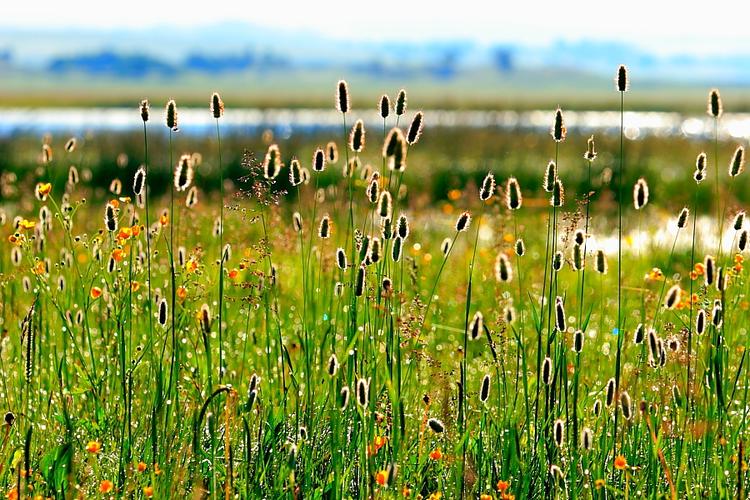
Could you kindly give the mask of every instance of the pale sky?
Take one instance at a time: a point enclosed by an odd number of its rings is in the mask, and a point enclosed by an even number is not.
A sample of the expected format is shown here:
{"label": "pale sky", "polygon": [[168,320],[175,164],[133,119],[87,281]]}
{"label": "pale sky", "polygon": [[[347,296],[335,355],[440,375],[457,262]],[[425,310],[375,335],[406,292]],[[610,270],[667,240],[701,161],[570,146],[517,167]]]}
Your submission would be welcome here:
{"label": "pale sky", "polygon": [[316,31],[333,38],[364,40],[387,40],[470,39],[482,42],[513,42],[531,44],[546,44],[552,41],[590,39],[624,42],[649,48],[653,53],[727,54],[750,51],[750,32],[746,21],[750,15],[750,2],[734,0],[713,0],[709,2],[661,0],[565,0],[555,1],[507,0],[431,0],[387,0],[365,1],[315,0],[227,1],[215,0],[206,3],[189,0],[170,2],[154,0],[103,1],[79,0],[6,1],[0,16],[0,26],[51,28],[72,26],[98,28],[174,25],[196,26],[225,21],[243,21],[262,26]]}

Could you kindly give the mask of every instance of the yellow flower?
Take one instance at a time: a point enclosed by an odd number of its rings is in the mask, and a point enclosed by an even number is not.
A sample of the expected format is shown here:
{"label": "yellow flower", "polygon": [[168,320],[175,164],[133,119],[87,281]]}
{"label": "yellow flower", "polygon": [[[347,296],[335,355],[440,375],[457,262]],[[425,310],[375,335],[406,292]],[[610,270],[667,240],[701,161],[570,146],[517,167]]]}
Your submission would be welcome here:
{"label": "yellow flower", "polygon": [[52,187],[51,183],[38,183],[35,189],[37,198],[43,201],[46,197],[51,191]]}
{"label": "yellow flower", "polygon": [[19,228],[26,230],[35,228],[36,222],[32,220],[22,219],[19,224]]}
{"label": "yellow flower", "polygon": [[606,484],[606,483],[604,479],[596,479],[594,483],[596,489],[598,490],[605,486]]}

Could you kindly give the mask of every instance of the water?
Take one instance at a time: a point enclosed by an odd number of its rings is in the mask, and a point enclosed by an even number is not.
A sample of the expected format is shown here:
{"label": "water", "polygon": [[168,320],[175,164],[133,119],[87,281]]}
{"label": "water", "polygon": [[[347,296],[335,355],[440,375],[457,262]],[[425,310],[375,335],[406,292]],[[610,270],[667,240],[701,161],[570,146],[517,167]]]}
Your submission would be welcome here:
{"label": "water", "polygon": [[[141,130],[142,124],[138,108],[0,108],[0,138],[20,134],[42,134],[47,133],[81,135],[85,133],[110,131],[123,132]],[[275,109],[229,108],[221,121],[222,129],[230,133],[252,133],[271,128],[277,137],[287,138],[295,134],[329,131],[341,126],[341,114],[329,109]],[[554,112],[550,110],[520,111],[469,111],[425,110],[425,127],[446,127],[490,128],[512,131],[528,131],[547,133],[553,121]],[[701,138],[713,137],[713,120],[706,115],[692,116],[671,112],[627,112],[624,119],[626,136],[631,140],[651,136]],[[618,111],[567,111],[564,116],[568,130],[583,133],[619,133],[620,119]],[[199,135],[213,132],[215,124],[207,108],[178,108],[180,128],[183,133]],[[721,119],[720,134],[726,138],[740,139],[750,137],[750,113],[727,113]],[[350,114],[348,122],[353,122],[355,117],[364,119],[367,126],[374,129],[382,128],[382,120],[375,109]],[[152,108],[152,127],[163,124],[163,109]],[[414,113],[407,113],[406,118],[410,120]],[[408,120],[402,120],[402,125],[407,126]]]}

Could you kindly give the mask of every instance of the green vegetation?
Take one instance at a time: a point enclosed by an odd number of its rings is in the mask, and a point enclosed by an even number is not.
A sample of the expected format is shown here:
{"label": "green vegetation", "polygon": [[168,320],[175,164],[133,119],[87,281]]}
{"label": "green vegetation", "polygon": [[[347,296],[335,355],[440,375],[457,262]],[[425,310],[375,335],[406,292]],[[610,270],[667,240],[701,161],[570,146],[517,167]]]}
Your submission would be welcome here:
{"label": "green vegetation", "polygon": [[[740,203],[745,190],[744,151],[732,143],[656,138],[632,141],[567,134],[563,111],[550,116],[551,136],[486,130],[429,129],[429,115],[423,137],[412,104],[397,115],[391,105],[380,129],[359,129],[357,98],[349,105],[346,84],[335,97],[343,119],[338,132],[279,140],[224,135],[220,98],[211,98],[216,133],[196,139],[179,135],[179,108],[166,121],[144,103],[144,132],[76,140],[15,138],[3,142],[2,209],[0,388],[0,491],[10,498],[40,497],[381,498],[744,498],[747,489],[748,283],[743,261],[748,235]],[[725,243],[704,228],[724,220]],[[610,91],[610,107],[622,96]]]}

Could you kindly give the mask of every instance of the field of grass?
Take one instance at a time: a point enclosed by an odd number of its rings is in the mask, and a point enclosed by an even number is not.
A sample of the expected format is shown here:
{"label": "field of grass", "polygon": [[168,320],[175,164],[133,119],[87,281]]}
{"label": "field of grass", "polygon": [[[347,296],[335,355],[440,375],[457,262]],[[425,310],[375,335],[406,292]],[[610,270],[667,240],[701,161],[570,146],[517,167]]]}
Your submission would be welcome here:
{"label": "field of grass", "polygon": [[[618,136],[595,141],[565,132],[564,112],[550,115],[551,135],[439,130],[423,129],[412,104],[400,111],[394,95],[381,129],[362,131],[340,85],[335,102],[343,112],[340,132],[291,141],[221,136],[223,103],[212,97],[216,134],[192,139],[179,135],[179,108],[152,107],[141,134],[66,142],[67,137],[48,137],[44,143],[20,137],[3,142],[0,278],[2,333],[0,349],[0,492],[10,498],[206,498],[747,498],[747,489],[749,293],[743,258],[748,236],[742,205],[745,191],[744,152],[736,143],[653,139],[625,142]],[[628,96],[611,90],[615,104]]]}

